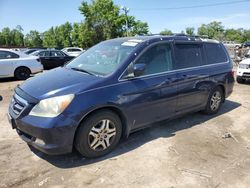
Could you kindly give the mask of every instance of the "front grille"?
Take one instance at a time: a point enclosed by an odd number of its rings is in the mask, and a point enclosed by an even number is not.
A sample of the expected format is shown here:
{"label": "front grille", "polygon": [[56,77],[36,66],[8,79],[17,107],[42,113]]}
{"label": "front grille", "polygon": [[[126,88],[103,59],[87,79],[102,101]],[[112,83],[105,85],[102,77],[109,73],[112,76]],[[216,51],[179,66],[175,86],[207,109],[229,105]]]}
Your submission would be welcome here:
{"label": "front grille", "polygon": [[12,97],[10,105],[10,107],[15,115],[18,116],[20,115],[27,106],[28,105],[27,101],[22,98],[16,94]]}

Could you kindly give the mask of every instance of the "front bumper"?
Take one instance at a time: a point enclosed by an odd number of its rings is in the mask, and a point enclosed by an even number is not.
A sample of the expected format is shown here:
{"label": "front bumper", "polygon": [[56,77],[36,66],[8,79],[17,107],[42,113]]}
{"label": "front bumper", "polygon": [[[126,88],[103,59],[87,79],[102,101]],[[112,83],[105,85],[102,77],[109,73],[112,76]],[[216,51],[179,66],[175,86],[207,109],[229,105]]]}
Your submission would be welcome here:
{"label": "front bumper", "polygon": [[246,69],[244,69],[238,68],[237,73],[237,77],[239,77],[245,79],[250,79],[250,68]]}
{"label": "front bumper", "polygon": [[62,114],[54,118],[44,118],[40,117],[30,116],[28,114],[33,105],[28,104],[21,113],[17,116],[14,111],[12,106],[13,102],[9,106],[8,118],[12,128],[16,130],[18,134],[26,143],[43,152],[49,154],[63,154],[72,152],[75,131],[77,126],[76,127],[76,122],[67,117]]}

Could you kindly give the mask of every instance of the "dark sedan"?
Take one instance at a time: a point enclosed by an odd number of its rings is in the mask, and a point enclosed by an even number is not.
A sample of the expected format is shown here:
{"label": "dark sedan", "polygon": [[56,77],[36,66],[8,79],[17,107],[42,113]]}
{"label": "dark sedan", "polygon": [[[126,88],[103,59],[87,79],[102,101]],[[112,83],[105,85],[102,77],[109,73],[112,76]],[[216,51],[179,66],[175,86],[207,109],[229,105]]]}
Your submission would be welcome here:
{"label": "dark sedan", "polygon": [[33,53],[31,55],[39,56],[44,67],[44,69],[50,69],[58,67],[63,65],[75,57],[71,56],[69,56],[63,52],[59,50],[41,50]]}

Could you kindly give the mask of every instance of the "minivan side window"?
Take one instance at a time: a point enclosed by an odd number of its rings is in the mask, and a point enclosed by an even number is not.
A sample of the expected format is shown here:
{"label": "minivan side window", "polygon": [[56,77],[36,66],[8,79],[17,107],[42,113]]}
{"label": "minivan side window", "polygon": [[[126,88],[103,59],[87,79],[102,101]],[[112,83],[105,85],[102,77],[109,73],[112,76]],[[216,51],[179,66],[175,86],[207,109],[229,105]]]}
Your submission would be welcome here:
{"label": "minivan side window", "polygon": [[202,64],[202,45],[198,44],[175,44],[175,50],[174,48],[175,54],[175,64],[174,68],[176,69],[180,69],[194,67],[203,65]]}
{"label": "minivan side window", "polygon": [[135,64],[139,63],[146,64],[146,67],[143,75],[147,75],[164,72],[167,71],[172,70],[172,64],[171,47],[169,43],[160,43],[162,44],[158,44],[150,48],[145,52],[136,60]]}
{"label": "minivan side window", "polygon": [[207,58],[207,64],[214,64],[221,63],[229,61],[228,60],[226,53],[222,46],[222,45],[215,43],[205,43],[204,45]]}

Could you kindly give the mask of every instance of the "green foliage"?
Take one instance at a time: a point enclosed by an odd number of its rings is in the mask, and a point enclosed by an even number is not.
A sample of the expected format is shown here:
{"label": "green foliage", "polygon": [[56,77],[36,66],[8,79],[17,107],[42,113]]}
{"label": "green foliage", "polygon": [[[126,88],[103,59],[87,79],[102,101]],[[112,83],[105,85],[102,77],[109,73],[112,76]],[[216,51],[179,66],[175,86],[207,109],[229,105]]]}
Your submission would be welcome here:
{"label": "green foliage", "polygon": [[79,8],[81,14],[85,16],[85,21],[82,26],[82,34],[84,35],[84,39],[82,42],[83,47],[89,47],[101,41],[113,38],[125,36],[127,35],[126,30],[126,18],[128,22],[128,35],[130,36],[148,34],[148,24],[137,20],[132,16],[127,16],[123,14],[120,14],[120,8],[114,4],[112,0],[91,0],[93,1],[89,4],[84,0]]}
{"label": "green foliage", "polygon": [[202,24],[198,29],[198,35],[205,35],[209,37],[207,38],[212,38],[220,40],[223,40],[224,27],[221,22],[217,22],[215,21],[213,22],[212,22],[208,24]]}
{"label": "green foliage", "polygon": [[31,30],[25,37],[24,42],[25,42],[25,46],[30,47],[42,47],[43,42],[42,40],[39,32],[35,30]]}
{"label": "green foliage", "polygon": [[170,30],[166,29],[162,31],[159,33],[162,35],[173,35],[173,32]]}
{"label": "green foliage", "polygon": [[43,45],[44,47],[53,48],[57,47],[57,41],[55,32],[53,27],[52,26],[49,30],[44,32],[43,35]]}
{"label": "green foliage", "polygon": [[[22,27],[19,25],[15,28],[11,30],[10,28],[6,27],[0,31],[0,46],[7,46],[5,47],[14,46],[38,47],[61,48],[72,46],[78,46],[84,48],[88,48],[104,40],[120,37],[129,36],[144,35],[149,33],[149,28],[147,23],[136,19],[134,16],[129,15],[125,15],[123,11],[118,6],[114,4],[113,0],[84,0],[81,4],[79,8],[80,13],[84,16],[84,20],[79,23],[72,23],[67,22],[61,25],[49,28],[46,32],[40,33],[36,30],[32,30],[24,36]],[[238,42],[242,43],[246,41],[250,41],[250,30],[238,29],[225,29],[221,22],[214,21],[210,23],[201,25],[197,30],[198,35],[205,35],[211,38],[221,40],[221,41],[226,40]],[[180,33],[191,35],[196,35],[194,27],[187,27],[185,30]],[[170,30],[166,29],[160,32],[160,34],[165,35],[171,35],[174,33]],[[126,27],[126,23],[128,23],[128,28]]]}
{"label": "green foliage", "polygon": [[186,34],[191,36],[196,34],[194,32],[195,30],[195,28],[193,27],[187,27],[186,30]]}

